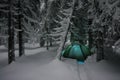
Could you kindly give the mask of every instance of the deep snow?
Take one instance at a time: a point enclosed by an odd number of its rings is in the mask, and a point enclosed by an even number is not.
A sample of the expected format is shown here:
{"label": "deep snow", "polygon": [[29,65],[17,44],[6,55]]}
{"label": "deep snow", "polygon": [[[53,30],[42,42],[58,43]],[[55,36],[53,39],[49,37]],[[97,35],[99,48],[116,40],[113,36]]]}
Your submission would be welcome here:
{"label": "deep snow", "polygon": [[0,80],[120,80],[120,71],[119,69],[120,65],[116,65],[111,63],[112,62],[105,61],[105,60],[98,62],[95,61],[96,56],[94,55],[90,56],[85,62],[84,64],[77,64],[76,60],[64,58],[62,58],[62,61],[55,59],[57,48],[58,47],[52,47],[48,52],[44,47],[42,52],[40,48],[39,48],[31,50],[26,53],[27,55],[20,58],[8,66],[4,67],[5,68],[0,69]]}
{"label": "deep snow", "polygon": [[[39,45],[40,44],[31,44],[25,43],[25,56],[28,56],[36,54],[40,52],[42,52],[46,50],[46,48],[44,47],[40,48]],[[7,53],[8,49],[3,45],[1,46],[0,47],[0,69],[8,65],[8,51]],[[15,54],[16,60],[20,58],[17,57],[19,56],[18,51],[18,46],[16,43],[15,48]]]}
{"label": "deep snow", "polygon": [[8,66],[4,68],[3,67],[0,71],[0,80],[77,80],[77,78],[69,67],[64,62],[57,60],[59,59],[54,59],[56,55],[56,49],[58,48],[52,48],[51,50],[47,51],[40,52],[36,54],[27,56],[22,56],[24,57],[20,58],[15,62],[14,62]]}

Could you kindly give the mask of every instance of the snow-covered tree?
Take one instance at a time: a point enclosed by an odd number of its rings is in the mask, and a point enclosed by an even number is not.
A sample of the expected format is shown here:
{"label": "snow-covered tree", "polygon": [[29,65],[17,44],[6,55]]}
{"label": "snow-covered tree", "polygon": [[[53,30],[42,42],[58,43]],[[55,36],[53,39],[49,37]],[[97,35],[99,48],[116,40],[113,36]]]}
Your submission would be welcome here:
{"label": "snow-covered tree", "polygon": [[8,20],[7,16],[8,10],[8,2],[5,0],[1,0],[0,3],[0,44],[5,44],[9,41],[7,41],[8,35],[7,36],[8,32],[8,26],[7,28],[8,24],[7,26]]}
{"label": "snow-covered tree", "polygon": [[25,38],[32,41],[33,42],[35,42],[40,35],[41,27],[41,25],[40,20],[41,22],[40,18],[41,20],[40,15],[40,4],[39,0],[34,0],[36,1],[30,0],[24,0],[22,4],[21,3],[22,9],[21,7],[22,11],[23,18],[22,21],[23,21],[22,24],[24,27],[23,29],[25,33]]}
{"label": "snow-covered tree", "polygon": [[115,25],[119,26],[118,25],[119,23],[119,19],[120,19],[118,14],[119,12],[119,6],[118,8],[120,1],[118,0],[90,0],[88,1],[92,4],[91,5],[89,9],[89,12],[88,12],[90,16],[88,17],[90,18],[92,22],[91,25],[92,33],[94,37],[94,41],[95,39],[94,43],[96,40],[96,44],[99,50],[97,51],[100,52],[99,59],[101,55],[101,58],[102,58],[104,51],[104,46],[111,47],[116,41],[117,40],[119,39],[119,34],[117,30],[119,30],[117,26],[116,28]]}
{"label": "snow-covered tree", "polygon": [[70,31],[71,31],[71,41],[73,42],[77,40],[78,41],[83,44],[86,44],[88,32],[88,17],[86,16],[88,16],[87,12],[88,10],[89,4],[87,0],[81,1],[83,0],[77,0],[75,4],[75,7],[73,13],[72,20],[71,21],[72,23]]}

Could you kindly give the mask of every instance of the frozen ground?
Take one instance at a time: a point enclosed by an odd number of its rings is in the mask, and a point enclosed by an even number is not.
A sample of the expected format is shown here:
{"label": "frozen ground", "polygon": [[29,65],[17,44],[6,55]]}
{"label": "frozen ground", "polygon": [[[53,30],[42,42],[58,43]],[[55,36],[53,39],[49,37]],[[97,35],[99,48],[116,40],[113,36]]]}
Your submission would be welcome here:
{"label": "frozen ground", "polygon": [[118,62],[114,63],[104,60],[99,62],[95,62],[95,56],[91,56],[93,57],[89,57],[84,65],[79,66],[80,68],[79,67],[80,71],[84,71],[82,72],[86,74],[84,75],[88,78],[86,79],[81,79],[84,80],[120,80],[120,71],[119,67],[120,69],[120,64],[115,64]]}
{"label": "frozen ground", "polygon": [[1,69],[0,70],[0,80],[120,80],[120,68],[119,70],[120,65],[117,65],[113,63],[104,60],[102,61],[97,63],[95,60],[95,55],[89,57],[84,64],[77,64],[76,60],[70,59],[62,59],[62,61],[57,60],[59,59],[54,59],[54,58],[56,55],[56,47],[54,47],[47,51],[43,48],[43,50],[42,52],[40,48],[31,50],[27,52],[28,55],[18,59],[17,61]]}
{"label": "frozen ground", "polygon": [[65,80],[75,80],[75,77],[74,77],[72,72],[70,68],[67,67],[65,63],[60,61],[56,59],[54,59],[56,55],[56,51],[57,47],[54,47],[49,50],[50,51],[45,51],[41,52],[41,50],[39,53],[32,55],[26,56],[22,56],[24,57],[20,58],[15,62],[6,67],[2,68],[0,71],[0,80],[62,80],[60,79]]}
{"label": "frozen ground", "polygon": [[[46,51],[46,48],[44,47],[40,48],[39,45],[40,44],[31,44],[25,43],[25,56],[28,56],[36,54],[42,52]],[[0,69],[8,65],[8,52],[6,51],[8,51],[6,47],[3,45],[1,46],[0,47]],[[15,48],[16,49],[15,52],[16,60],[19,59],[18,54],[19,56],[18,51],[18,46],[16,43]],[[52,49],[54,48],[49,48]]]}

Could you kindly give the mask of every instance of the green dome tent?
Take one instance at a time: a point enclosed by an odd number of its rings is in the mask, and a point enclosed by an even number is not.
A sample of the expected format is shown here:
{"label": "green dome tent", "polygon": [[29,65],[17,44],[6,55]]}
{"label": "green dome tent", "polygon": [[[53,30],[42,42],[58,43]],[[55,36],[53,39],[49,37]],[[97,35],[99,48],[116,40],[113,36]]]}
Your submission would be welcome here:
{"label": "green dome tent", "polygon": [[89,49],[88,47],[78,43],[74,43],[68,46],[63,50],[62,55],[63,57],[68,58],[77,59],[79,61],[85,61],[87,57],[88,56],[92,54]]}

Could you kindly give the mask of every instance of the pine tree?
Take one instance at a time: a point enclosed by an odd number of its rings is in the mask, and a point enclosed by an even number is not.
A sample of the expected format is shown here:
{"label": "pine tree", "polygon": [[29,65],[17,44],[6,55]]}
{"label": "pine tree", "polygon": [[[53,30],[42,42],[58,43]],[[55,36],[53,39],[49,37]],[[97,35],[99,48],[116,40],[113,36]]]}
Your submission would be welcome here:
{"label": "pine tree", "polygon": [[83,44],[86,44],[88,33],[88,17],[87,19],[88,13],[87,15],[88,7],[89,7],[88,2],[85,2],[81,0],[77,0],[75,4],[75,8],[73,12],[73,16],[71,21],[73,24],[71,26],[71,30],[70,28],[71,34],[71,42],[78,41]]}
{"label": "pine tree", "polygon": [[73,14],[73,12],[75,5],[76,0],[66,0],[65,3],[62,8],[63,10],[62,9],[63,13],[63,14],[67,14],[65,16],[67,17],[64,17],[64,18],[61,22],[62,27],[66,29],[65,30],[62,36],[61,37],[61,42],[60,46],[58,50],[58,54],[57,54],[56,58],[61,59],[61,53],[64,47],[67,37],[70,26],[71,21],[70,23],[71,19],[71,18]]}
{"label": "pine tree", "polygon": [[14,48],[14,26],[12,24],[12,0],[9,0],[9,7],[8,20],[8,32],[9,36],[8,41],[8,60],[9,64],[13,61],[15,61],[15,57]]}
{"label": "pine tree", "polygon": [[[117,0],[108,0],[110,1],[104,0],[100,0],[102,1],[96,0],[92,0],[94,1],[90,1],[91,5],[90,9],[89,9],[92,20],[93,20],[91,26],[92,31],[94,38],[94,43],[96,40],[96,45],[98,48],[97,52],[98,52],[97,60],[99,61],[100,60],[104,58],[104,48],[107,47],[112,47],[110,46],[114,45],[114,44],[116,40],[114,39],[118,39],[118,34],[117,36],[116,34],[117,32],[115,30],[115,26],[112,25],[115,24],[114,20],[118,21],[116,20],[118,19],[114,16],[118,16],[115,14],[117,13],[116,10],[117,7],[114,6],[117,6],[113,3],[119,4],[119,1]],[[117,37],[115,37],[116,35]],[[113,6],[110,6],[111,5]]]}
{"label": "pine tree", "polygon": [[8,23],[7,25],[8,21],[8,1],[1,0],[0,3],[0,45],[6,45],[4,46],[8,47],[8,43],[7,45],[8,39],[7,40],[8,37]]}
{"label": "pine tree", "polygon": [[22,13],[23,17],[22,20],[22,24],[21,24],[23,27],[24,33],[24,37],[27,42],[29,40],[33,43],[37,41],[37,38],[38,40],[41,35],[42,30],[41,17],[42,15],[40,13],[40,4],[38,0],[33,1],[33,0],[28,1],[30,0],[25,0],[27,1],[23,1],[21,5]]}
{"label": "pine tree", "polygon": [[22,22],[22,11],[21,4],[21,0],[19,0],[18,3],[19,10],[18,15],[18,24],[19,22],[18,27],[19,25],[19,30],[20,30],[18,34],[19,34],[19,56],[22,56],[24,53],[24,48],[23,35],[23,30],[21,22]]}

